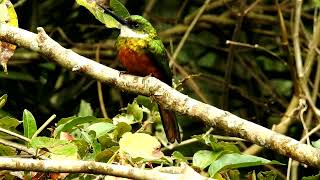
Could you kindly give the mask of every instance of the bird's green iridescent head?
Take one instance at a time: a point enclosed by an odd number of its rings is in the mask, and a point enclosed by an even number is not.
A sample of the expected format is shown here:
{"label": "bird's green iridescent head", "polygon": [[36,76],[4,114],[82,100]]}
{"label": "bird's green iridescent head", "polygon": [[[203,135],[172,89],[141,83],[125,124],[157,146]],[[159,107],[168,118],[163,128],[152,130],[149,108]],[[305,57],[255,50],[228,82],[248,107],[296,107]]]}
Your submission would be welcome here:
{"label": "bird's green iridescent head", "polygon": [[145,39],[145,38],[152,39],[157,37],[157,35],[156,31],[149,21],[144,18],[144,17],[137,15],[132,15],[124,19],[121,17],[115,14],[111,9],[98,4],[96,4],[105,10],[105,13],[107,13],[120,23],[120,31],[121,31],[119,36],[122,37],[134,38]]}
{"label": "bird's green iridescent head", "polygon": [[143,38],[152,38],[150,39],[157,37],[157,35],[156,31],[149,21],[144,18],[144,17],[137,15],[133,15],[131,16],[130,16],[123,21],[126,22],[122,24],[120,30],[121,30],[120,35],[120,37]]}

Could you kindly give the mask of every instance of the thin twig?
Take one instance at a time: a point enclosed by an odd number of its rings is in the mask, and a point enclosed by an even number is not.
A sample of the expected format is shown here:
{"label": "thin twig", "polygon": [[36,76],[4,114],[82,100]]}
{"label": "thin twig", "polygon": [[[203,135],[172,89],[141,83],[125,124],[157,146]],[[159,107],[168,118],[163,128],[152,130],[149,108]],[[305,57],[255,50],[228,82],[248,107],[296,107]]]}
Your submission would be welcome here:
{"label": "thin twig", "polygon": [[300,20],[301,16],[301,12],[302,0],[296,0],[295,14],[294,19],[293,34],[293,38],[292,36],[294,48],[295,58],[297,73],[299,78],[303,78],[304,75],[303,70],[303,66],[302,62],[300,45],[299,30]]}
{"label": "thin twig", "polygon": [[30,139],[26,137],[21,135],[5,129],[0,127],[0,132],[2,132],[15,137],[25,141],[28,142],[30,142]]}
{"label": "thin twig", "polygon": [[[108,118],[108,116],[104,101],[103,93],[102,88],[101,82],[99,81],[97,81],[97,88],[99,103],[102,114],[104,118]],[[100,62],[100,46],[97,46],[95,58],[97,62]]]}
{"label": "thin twig", "polygon": [[200,16],[201,16],[209,2],[210,2],[210,0],[206,0],[195,17],[192,22],[189,26],[187,30],[182,38],[170,60],[170,65],[171,65],[175,62],[177,57],[185,43],[191,32],[198,20]]}
{"label": "thin twig", "polygon": [[55,118],[56,116],[54,113],[39,129],[34,133],[31,139],[38,136]]}
{"label": "thin twig", "polygon": [[16,143],[0,138],[0,144],[4,144],[3,145],[11,147],[16,149],[27,153],[31,155],[36,157],[37,155],[36,150],[31,148],[27,148],[26,146]]}
{"label": "thin twig", "polygon": [[[231,45],[230,44],[228,51],[227,63],[225,68],[224,81],[223,92],[221,106],[222,109],[227,110],[229,105],[229,86],[231,79],[232,72],[234,60],[235,50],[235,46]],[[238,41],[239,37],[240,37],[241,29],[245,14],[244,15],[246,2],[247,1],[243,0],[241,1],[240,2],[240,11],[235,28],[232,35],[232,41]]]}

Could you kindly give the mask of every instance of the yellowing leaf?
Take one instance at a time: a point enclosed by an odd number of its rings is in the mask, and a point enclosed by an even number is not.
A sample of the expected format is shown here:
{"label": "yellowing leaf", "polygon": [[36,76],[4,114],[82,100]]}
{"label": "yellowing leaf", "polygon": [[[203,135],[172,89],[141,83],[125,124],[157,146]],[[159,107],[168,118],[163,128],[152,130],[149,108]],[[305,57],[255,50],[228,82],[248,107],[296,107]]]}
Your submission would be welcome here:
{"label": "yellowing leaf", "polygon": [[154,137],[148,134],[142,133],[136,133],[132,134],[131,132],[126,132],[122,137],[119,142],[120,147],[120,151],[127,153],[131,158],[143,158],[147,160],[152,160],[159,159],[163,157],[163,153],[159,150],[161,145],[158,140]]}
{"label": "yellowing leaf", "polygon": [[[18,25],[17,15],[12,4],[9,0],[4,0],[0,2],[0,24],[6,24],[17,27]],[[3,67],[5,73],[7,73],[7,65],[8,61],[13,54],[16,48],[16,46],[12,44],[5,42],[1,42],[0,40],[0,62]]]}
{"label": "yellowing leaf", "polygon": [[120,23],[112,17],[109,15],[103,12],[102,8],[98,6],[96,2],[91,0],[76,0],[76,1],[79,5],[83,6],[89,10],[95,17],[98,20],[104,24],[108,28],[118,28],[120,27]]}

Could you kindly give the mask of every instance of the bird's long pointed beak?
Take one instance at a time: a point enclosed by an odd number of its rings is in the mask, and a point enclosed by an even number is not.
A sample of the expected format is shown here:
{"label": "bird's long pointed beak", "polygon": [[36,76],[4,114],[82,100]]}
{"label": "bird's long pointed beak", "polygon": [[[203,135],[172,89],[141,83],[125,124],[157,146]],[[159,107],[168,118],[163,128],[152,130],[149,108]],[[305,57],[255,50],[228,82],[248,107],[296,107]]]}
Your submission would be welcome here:
{"label": "bird's long pointed beak", "polygon": [[116,20],[122,25],[127,25],[128,22],[126,22],[128,21],[119,16],[114,13],[110,8],[106,7],[103,6],[97,3],[97,5],[101,7],[103,10],[104,8],[105,13],[109,14],[111,16]]}

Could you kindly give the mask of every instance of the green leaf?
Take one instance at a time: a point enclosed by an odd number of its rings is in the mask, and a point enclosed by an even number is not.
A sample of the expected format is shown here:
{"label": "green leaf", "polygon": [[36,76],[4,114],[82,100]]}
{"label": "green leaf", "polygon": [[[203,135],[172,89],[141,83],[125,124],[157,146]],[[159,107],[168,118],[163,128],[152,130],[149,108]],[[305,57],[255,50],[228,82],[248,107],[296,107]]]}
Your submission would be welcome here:
{"label": "green leaf", "polygon": [[76,145],[65,140],[61,140],[52,138],[44,137],[36,137],[32,139],[31,140],[30,145],[32,146],[31,147],[39,149],[44,148],[50,152],[48,152],[49,154],[51,159],[77,159],[78,157],[78,152],[77,154],[78,149]]}
{"label": "green leaf", "polygon": [[276,161],[271,161],[260,157],[249,155],[240,154],[236,153],[231,153],[233,154],[226,154],[222,156],[211,164],[208,171],[211,177],[212,177],[218,172],[222,170],[228,169],[232,169],[237,168],[255,166],[269,164],[275,164],[282,165],[282,164]]}
{"label": "green leaf", "polygon": [[276,180],[278,175],[278,173],[274,171],[266,171],[264,172],[260,172],[257,174],[257,178],[260,180]]}
{"label": "green leaf", "polygon": [[89,126],[85,129],[87,132],[94,131],[95,133],[95,138],[99,138],[104,135],[111,131],[112,130],[116,128],[116,126],[110,123],[104,122],[98,122],[100,123],[96,123]]}
{"label": "green leaf", "polygon": [[125,19],[126,18],[130,16],[129,12],[128,11],[122,3],[117,0],[110,0],[110,6],[116,15],[117,15]]}
{"label": "green leaf", "polygon": [[293,86],[293,82],[291,80],[281,79],[273,79],[271,82],[273,86],[274,87],[278,87],[274,90],[278,91],[276,92],[287,97],[290,97],[292,94]]}
{"label": "green leaf", "polygon": [[0,144],[0,156],[11,156],[16,155],[16,151],[15,149],[8,146],[7,146]]}
{"label": "green leaf", "polygon": [[121,24],[112,17],[109,15],[103,12],[103,11],[100,6],[99,8],[95,1],[89,0],[76,0],[76,1],[79,5],[83,6],[89,10],[95,17],[98,20],[104,24],[108,28],[119,28]]}
{"label": "green leaf", "polygon": [[37,137],[33,138],[30,142],[31,147],[38,149],[45,148],[49,149],[56,146],[68,144],[68,141],[64,140],[60,140],[52,138],[46,137]]}
{"label": "green leaf", "polygon": [[149,110],[149,112],[145,112],[148,113],[150,113],[150,110],[153,111],[151,110],[156,110],[158,107],[157,103],[156,103],[149,98],[151,97],[147,97],[145,96],[140,95],[135,99],[138,104],[143,106],[144,107]]}
{"label": "green leaf", "polygon": [[15,129],[21,122],[18,120],[14,118],[7,116],[0,119],[0,127],[1,127],[8,130],[12,131],[15,130]]}
{"label": "green leaf", "polygon": [[132,114],[134,118],[135,122],[141,122],[143,118],[143,108],[140,107],[136,101],[135,100],[132,104],[128,104],[127,108],[127,112],[128,114]]}
{"label": "green leaf", "polygon": [[55,128],[54,136],[55,136],[59,135],[62,131],[71,133],[73,130],[78,129],[79,129],[81,125],[83,129],[85,126],[89,126],[90,123],[98,122],[102,122],[103,120],[104,119],[99,119],[95,117],[91,116],[87,116],[85,117],[74,117],[61,119],[58,123],[58,125],[56,129]]}
{"label": "green leaf", "polygon": [[320,178],[320,172],[319,174],[312,176],[303,177],[302,180],[319,180]]}
{"label": "green leaf", "polygon": [[103,162],[107,163],[108,161],[114,154],[116,152],[120,149],[119,148],[118,146],[113,146],[113,147],[106,149],[98,153],[95,158],[95,161],[102,162]]}
{"label": "green leaf", "polygon": [[18,22],[17,15],[14,8],[12,4],[9,0],[4,0],[0,2],[0,23],[7,23],[9,25],[16,27],[18,27]]}
{"label": "green leaf", "polygon": [[210,52],[205,55],[206,56],[201,57],[199,61],[198,60],[198,65],[202,67],[209,68],[214,66],[217,58],[217,55],[214,53]]}
{"label": "green leaf", "polygon": [[7,96],[8,98],[7,94],[5,94],[1,96],[0,99],[0,109],[4,106],[7,100]]}
{"label": "green leaf", "polygon": [[83,136],[81,136],[88,144],[89,142],[90,147],[91,147],[93,152],[92,152],[91,156],[87,156],[88,160],[92,160],[96,157],[97,153],[101,152],[101,144],[97,142],[97,140],[93,135],[88,133],[84,131],[81,131],[81,135]]}
{"label": "green leaf", "polygon": [[310,144],[313,144],[311,145],[319,149],[320,147],[320,139],[316,140],[318,141],[314,141]]}
{"label": "green leaf", "polygon": [[24,132],[24,136],[28,138],[32,138],[33,134],[36,132],[37,128],[36,121],[34,117],[31,112],[26,109],[23,112],[23,122]]}
{"label": "green leaf", "polygon": [[313,1],[315,5],[315,6],[319,8],[320,6],[320,0],[313,0]]}
{"label": "green leaf", "polygon": [[135,120],[134,115],[130,114],[123,113],[121,114],[116,115],[113,119],[112,118],[114,124],[117,124],[122,122],[127,124],[131,124],[138,123]]}
{"label": "green leaf", "polygon": [[77,116],[80,117],[88,116],[92,116],[93,115],[93,111],[91,107],[90,103],[87,102],[83,100],[81,100],[79,111]]}
{"label": "green leaf", "polygon": [[218,157],[222,155],[224,151],[216,152],[205,150],[201,150],[197,152],[196,152],[193,157],[193,165],[197,167],[198,167],[203,170],[204,169],[214,162]]}
{"label": "green leaf", "polygon": [[116,128],[112,133],[112,134],[115,140],[116,139],[117,139],[121,137],[124,133],[129,132],[132,130],[132,127],[128,124],[124,122],[118,122],[120,123],[116,124],[117,127]]}
{"label": "green leaf", "polygon": [[120,151],[127,153],[131,158],[143,158],[147,160],[150,160],[159,159],[164,156],[162,152],[159,150],[161,146],[160,142],[154,137],[148,134],[142,133],[136,133],[132,134],[131,132],[126,132],[119,141]]}
{"label": "green leaf", "polygon": [[181,160],[179,161],[187,163],[189,161],[187,159],[183,154],[178,151],[174,151],[172,154],[173,158],[177,160]]}
{"label": "green leaf", "polygon": [[0,72],[0,78],[3,79],[7,79],[18,80],[32,82],[36,82],[36,81],[30,74],[23,72],[10,71],[10,73],[8,74],[4,72]]}

